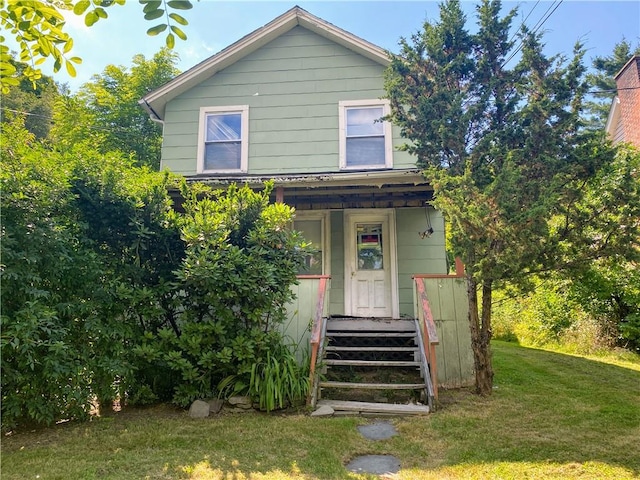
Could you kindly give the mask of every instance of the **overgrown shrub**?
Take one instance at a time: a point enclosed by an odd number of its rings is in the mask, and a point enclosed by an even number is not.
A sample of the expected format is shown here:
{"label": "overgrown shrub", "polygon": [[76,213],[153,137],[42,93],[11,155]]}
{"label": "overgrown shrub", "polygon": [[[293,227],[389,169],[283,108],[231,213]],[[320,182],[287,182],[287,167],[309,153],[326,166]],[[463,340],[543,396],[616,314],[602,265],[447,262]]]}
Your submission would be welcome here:
{"label": "overgrown shrub", "polygon": [[183,190],[186,200],[181,232],[186,245],[185,258],[176,273],[180,286],[181,311],[175,329],[162,328],[154,335],[147,333],[143,343],[134,350],[139,358],[162,371],[168,369],[179,379],[174,386],[172,402],[185,407],[195,399],[217,395],[220,381],[230,376],[235,377],[235,387],[249,386],[254,366],[285,348],[277,327],[285,320],[285,308],[292,298],[291,285],[296,282],[296,273],[303,263],[307,247],[300,235],[289,228],[293,213],[291,208],[282,204],[269,204],[270,184],[261,192],[255,193],[250,188],[232,185],[225,191],[204,191],[200,188]]}
{"label": "overgrown shrub", "polygon": [[[2,425],[4,429],[27,423],[50,424],[62,418],[80,418],[88,415],[93,397],[105,387],[103,373],[106,368],[110,370],[109,389],[115,376],[126,369],[117,349],[101,349],[100,345],[110,345],[118,335],[110,328],[110,320],[103,315],[104,283],[104,265],[100,256],[90,248],[85,240],[83,225],[78,222],[73,195],[70,190],[71,164],[66,158],[42,146],[19,125],[4,124],[0,143],[2,156],[2,204],[1,213],[2,256],[1,283],[2,305],[0,347],[2,351]],[[116,345],[122,345],[121,338],[116,338]]]}

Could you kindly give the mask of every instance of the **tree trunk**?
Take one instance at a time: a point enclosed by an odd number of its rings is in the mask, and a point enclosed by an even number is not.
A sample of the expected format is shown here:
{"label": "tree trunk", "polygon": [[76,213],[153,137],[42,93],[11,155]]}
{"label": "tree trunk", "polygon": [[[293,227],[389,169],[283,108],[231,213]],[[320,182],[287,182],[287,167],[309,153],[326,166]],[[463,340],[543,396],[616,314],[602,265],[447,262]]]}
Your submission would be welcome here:
{"label": "tree trunk", "polygon": [[482,289],[482,311],[480,312],[477,295],[478,291],[478,284],[471,274],[467,274],[467,280],[469,303],[469,318],[471,337],[471,344],[474,356],[475,378],[475,382],[476,392],[481,395],[489,395],[492,393],[493,381],[493,373],[490,348],[491,330],[490,326],[491,320],[491,307],[492,285],[491,281],[483,282]]}

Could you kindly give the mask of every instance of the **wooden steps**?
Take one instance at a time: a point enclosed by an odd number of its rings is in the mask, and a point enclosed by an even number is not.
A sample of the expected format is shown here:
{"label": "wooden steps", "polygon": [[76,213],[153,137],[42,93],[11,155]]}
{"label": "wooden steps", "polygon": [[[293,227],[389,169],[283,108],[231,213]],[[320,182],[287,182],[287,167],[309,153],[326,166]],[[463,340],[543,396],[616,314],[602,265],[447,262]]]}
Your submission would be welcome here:
{"label": "wooden steps", "polygon": [[345,347],[327,346],[325,350],[328,351],[334,351],[338,352],[340,351],[347,352],[352,351],[383,352],[387,351],[406,352],[415,352],[417,347],[395,347],[391,346],[381,347],[370,346],[364,347],[365,346],[353,347]]}
{"label": "wooden steps", "polygon": [[419,367],[421,363],[414,361],[388,361],[374,360],[370,361],[366,360],[343,360],[325,359],[323,363],[330,366],[359,366],[382,367]]}
{"label": "wooden steps", "polygon": [[414,390],[424,388],[424,383],[418,383],[407,384],[401,383],[368,383],[346,382],[330,381],[320,381],[320,387],[331,388],[365,389],[374,390]]}
{"label": "wooden steps", "polygon": [[422,374],[422,357],[418,348],[418,339],[414,320],[342,317],[331,318],[326,321],[325,345],[319,365],[323,370],[323,378],[318,383],[316,406],[328,405],[341,414],[422,415],[429,413],[429,406],[419,404],[427,389]]}
{"label": "wooden steps", "polygon": [[333,408],[334,411],[339,414],[343,413],[373,415],[427,415],[430,411],[429,407],[425,405],[407,404],[392,404],[334,400],[319,400],[316,406],[327,406]]}

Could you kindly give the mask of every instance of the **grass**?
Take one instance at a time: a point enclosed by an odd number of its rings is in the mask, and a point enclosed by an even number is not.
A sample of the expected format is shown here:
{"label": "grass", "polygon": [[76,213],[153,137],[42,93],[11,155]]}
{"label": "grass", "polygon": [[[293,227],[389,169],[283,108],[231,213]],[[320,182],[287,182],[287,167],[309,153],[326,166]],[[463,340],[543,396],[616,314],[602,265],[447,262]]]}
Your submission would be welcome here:
{"label": "grass", "polygon": [[640,360],[636,356],[621,360],[586,358],[494,342],[495,390],[490,398],[480,398],[463,389],[441,392],[441,409],[427,418],[393,418],[399,435],[384,441],[364,440],[355,427],[373,419],[346,417],[313,419],[304,414],[229,414],[193,421],[184,412],[165,407],[125,411],[82,424],[62,424],[52,428],[9,435],[2,440],[1,479],[236,479],[268,480],[309,479],[362,479],[375,477],[348,473],[342,465],[361,454],[390,454],[399,457],[403,469],[395,478],[405,480],[469,478],[620,479],[640,478]]}

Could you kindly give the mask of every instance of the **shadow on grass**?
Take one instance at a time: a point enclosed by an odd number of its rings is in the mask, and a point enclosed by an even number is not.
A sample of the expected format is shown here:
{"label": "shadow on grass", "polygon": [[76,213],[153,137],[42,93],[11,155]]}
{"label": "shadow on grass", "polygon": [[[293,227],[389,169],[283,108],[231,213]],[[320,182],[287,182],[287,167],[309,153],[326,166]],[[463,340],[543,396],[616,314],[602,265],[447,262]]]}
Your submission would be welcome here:
{"label": "shadow on grass", "polygon": [[568,478],[586,475],[590,478],[609,477],[636,478],[640,473],[640,451],[637,447],[640,439],[640,371],[573,356],[528,348],[502,342],[493,344],[495,377],[493,396],[481,398],[466,390],[444,392],[442,409],[425,421],[423,426],[403,422],[401,430],[405,438],[415,439],[426,434],[445,443],[439,468],[463,465],[480,467],[479,476],[489,473],[500,476],[508,468],[512,469],[511,475],[540,477],[547,475],[557,478]]}

